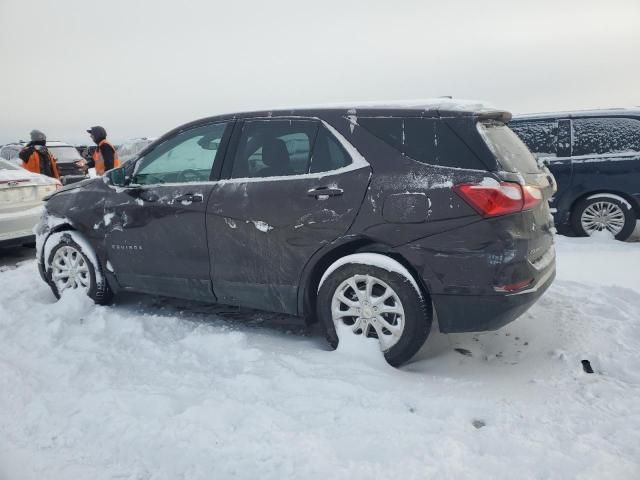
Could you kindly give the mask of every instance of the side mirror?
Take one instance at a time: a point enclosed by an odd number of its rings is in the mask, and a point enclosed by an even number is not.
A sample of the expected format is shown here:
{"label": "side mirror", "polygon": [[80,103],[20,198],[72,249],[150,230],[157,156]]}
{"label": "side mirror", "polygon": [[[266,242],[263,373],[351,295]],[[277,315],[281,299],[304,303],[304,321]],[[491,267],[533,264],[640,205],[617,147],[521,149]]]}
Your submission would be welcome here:
{"label": "side mirror", "polygon": [[112,170],[106,173],[112,185],[119,187],[123,187],[126,186],[126,175],[125,168],[121,167],[121,168],[112,169]]}

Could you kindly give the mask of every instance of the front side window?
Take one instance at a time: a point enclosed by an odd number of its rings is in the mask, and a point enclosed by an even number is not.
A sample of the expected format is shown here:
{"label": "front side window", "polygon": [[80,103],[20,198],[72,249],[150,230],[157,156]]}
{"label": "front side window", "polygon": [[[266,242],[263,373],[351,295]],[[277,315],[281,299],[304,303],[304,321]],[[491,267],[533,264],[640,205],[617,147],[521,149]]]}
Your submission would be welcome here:
{"label": "front side window", "polygon": [[640,121],[629,118],[584,118],[573,120],[573,156],[586,155],[632,152],[640,152]]}
{"label": "front side window", "polygon": [[143,184],[180,183],[209,181],[213,166],[216,159],[223,136],[229,123],[217,123],[203,126],[182,132],[159,145],[142,158],[138,163],[132,183]]}
{"label": "front side window", "polygon": [[558,122],[554,120],[533,120],[531,121],[513,122],[508,125],[522,140],[526,144],[530,151],[541,156],[554,156],[557,154],[558,132]]}
{"label": "front side window", "polygon": [[252,120],[244,122],[235,155],[231,178],[256,178],[288,176],[308,173],[311,155],[318,128],[317,122],[310,120]]}

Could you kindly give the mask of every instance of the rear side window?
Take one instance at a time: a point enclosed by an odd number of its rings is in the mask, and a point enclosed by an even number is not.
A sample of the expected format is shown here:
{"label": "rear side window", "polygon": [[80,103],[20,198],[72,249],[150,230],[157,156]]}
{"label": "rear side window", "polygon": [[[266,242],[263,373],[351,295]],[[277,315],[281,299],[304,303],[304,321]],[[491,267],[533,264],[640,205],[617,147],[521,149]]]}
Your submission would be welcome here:
{"label": "rear side window", "polygon": [[640,121],[629,118],[583,118],[572,120],[574,137],[573,152],[574,156],[582,155],[633,152],[640,152]]}
{"label": "rear side window", "polygon": [[351,159],[340,144],[326,128],[320,127],[315,143],[312,156],[311,163],[310,173],[325,172],[338,169],[347,166],[351,163]]}
{"label": "rear side window", "polygon": [[507,171],[525,173],[536,173],[540,170],[536,160],[523,142],[511,129],[501,122],[491,120],[477,123],[478,130],[492,152],[502,167]]}
{"label": "rear side window", "polygon": [[515,122],[510,123],[509,126],[521,139],[527,146],[531,152],[544,156],[553,156],[557,155],[558,124],[557,120],[535,120],[537,121]]}
{"label": "rear side window", "polygon": [[309,170],[311,154],[318,128],[317,122],[309,120],[252,120],[244,122],[234,160],[231,178],[273,177],[306,174]]}
{"label": "rear side window", "polygon": [[358,117],[358,124],[406,156],[422,163],[439,166],[479,170],[486,170],[486,167],[446,123],[438,119],[422,118],[404,118],[388,117],[366,118]]}

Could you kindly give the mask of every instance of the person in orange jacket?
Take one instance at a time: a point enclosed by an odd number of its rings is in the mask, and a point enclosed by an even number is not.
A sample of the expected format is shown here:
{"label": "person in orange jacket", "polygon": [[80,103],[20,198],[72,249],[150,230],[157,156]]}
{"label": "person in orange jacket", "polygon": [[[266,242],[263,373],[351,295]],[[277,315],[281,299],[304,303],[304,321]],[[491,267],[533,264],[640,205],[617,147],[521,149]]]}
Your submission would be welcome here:
{"label": "person in orange jacket", "polygon": [[19,153],[19,158],[22,160],[24,168],[34,173],[42,174],[53,178],[60,179],[60,177],[55,157],[50,153],[46,146],[46,135],[41,131],[33,129],[30,133],[31,140]]}
{"label": "person in orange jacket", "polygon": [[97,146],[92,155],[92,159],[87,163],[88,167],[94,167],[97,175],[102,176],[107,171],[120,166],[120,161],[117,152],[111,143],[106,140],[107,132],[102,126],[94,126],[87,130],[91,137]]}

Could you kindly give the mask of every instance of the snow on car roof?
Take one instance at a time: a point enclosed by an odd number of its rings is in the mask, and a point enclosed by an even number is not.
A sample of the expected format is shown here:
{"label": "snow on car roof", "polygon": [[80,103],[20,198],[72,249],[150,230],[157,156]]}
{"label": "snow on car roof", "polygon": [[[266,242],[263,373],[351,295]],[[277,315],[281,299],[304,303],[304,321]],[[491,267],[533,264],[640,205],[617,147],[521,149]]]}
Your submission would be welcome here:
{"label": "snow on car roof", "polygon": [[262,109],[260,111],[280,111],[303,110],[326,109],[352,109],[357,111],[359,109],[402,109],[425,110],[441,110],[467,112],[490,111],[500,110],[487,102],[479,100],[443,98],[437,98],[377,101],[360,101],[305,105],[287,106],[274,108]]}
{"label": "snow on car roof", "polygon": [[534,113],[514,114],[513,116],[513,120],[535,119],[542,119],[562,117],[570,118],[575,117],[591,117],[604,116],[625,115],[629,114],[636,115],[640,115],[640,107],[623,107],[619,108],[593,109],[567,111],[547,112]]}

